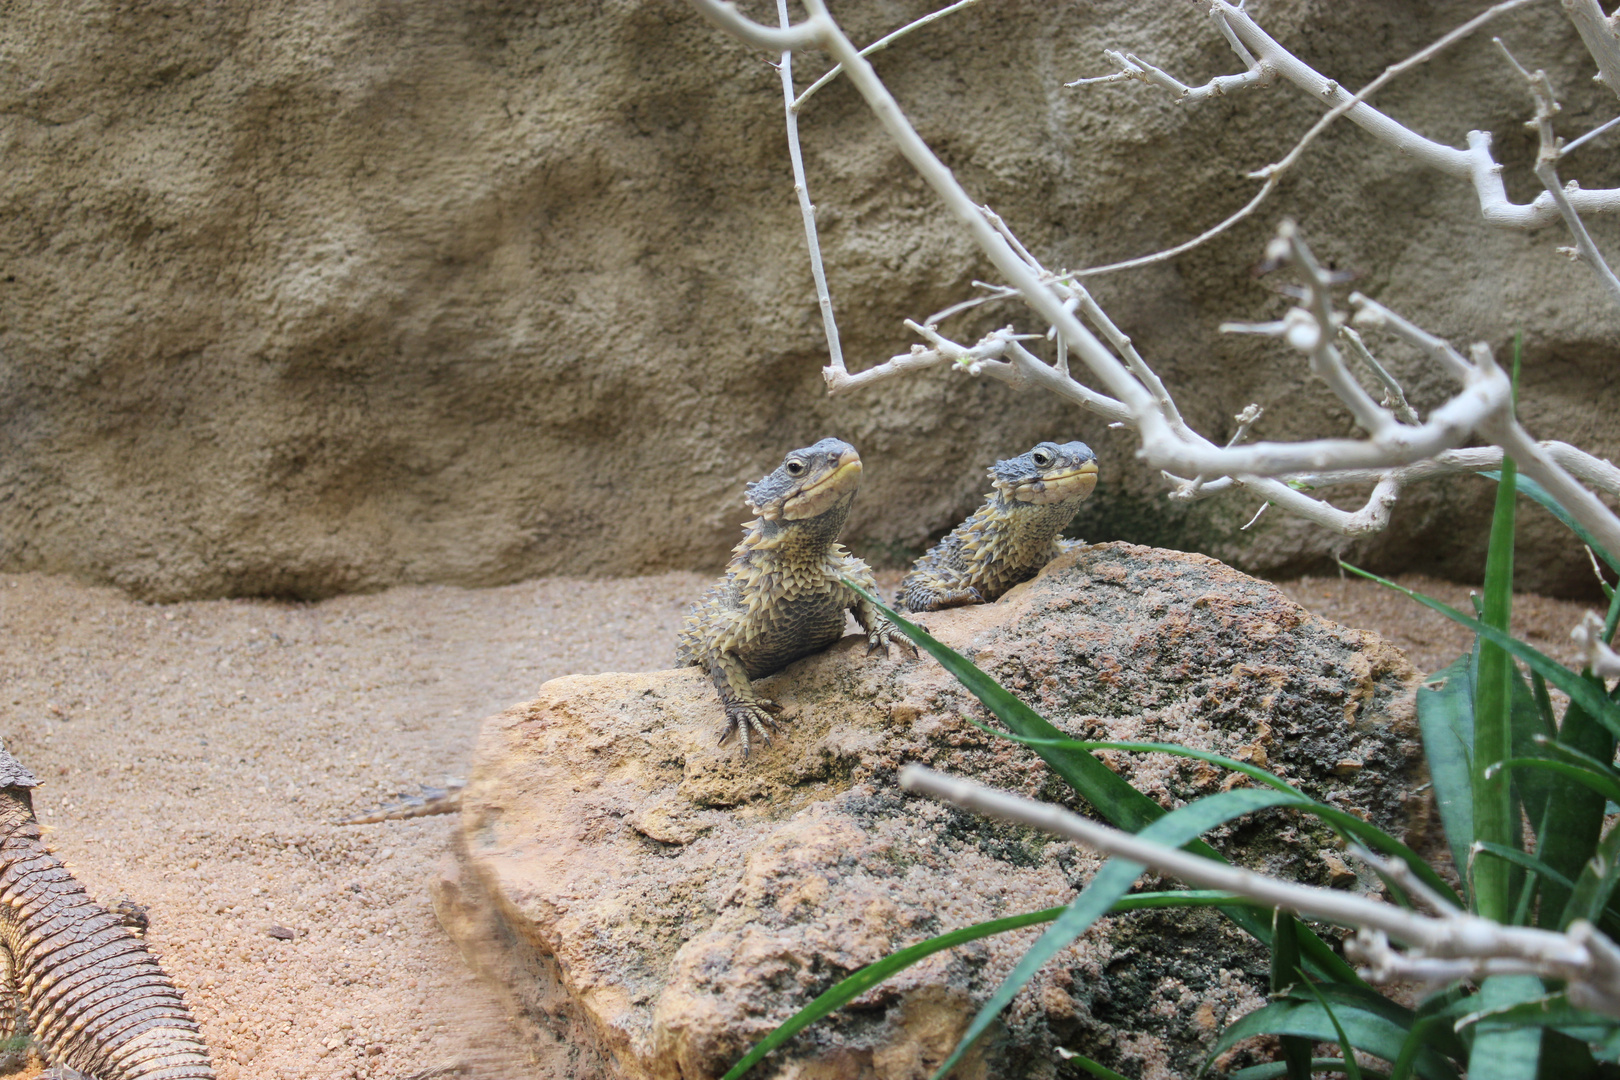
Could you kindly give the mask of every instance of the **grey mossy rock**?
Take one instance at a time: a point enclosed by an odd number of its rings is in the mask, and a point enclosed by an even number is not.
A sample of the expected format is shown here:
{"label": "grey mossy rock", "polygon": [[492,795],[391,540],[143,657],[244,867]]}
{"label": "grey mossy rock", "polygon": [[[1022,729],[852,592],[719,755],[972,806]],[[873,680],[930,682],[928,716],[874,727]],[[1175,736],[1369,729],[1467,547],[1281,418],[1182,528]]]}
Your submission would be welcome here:
{"label": "grey mossy rock", "polygon": [[[462,812],[457,854],[433,886],[437,912],[472,964],[501,988],[536,1046],[572,1046],[574,1077],[696,1078],[717,1076],[774,1026],[841,977],[899,947],[975,922],[1067,903],[1099,864],[1094,856],[1029,830],[990,823],[897,790],[895,771],[912,760],[1030,795],[1075,801],[1030,751],[968,725],[983,710],[930,659],[866,657],[864,639],[852,637],[762,683],[785,707],[781,735],[745,764],[733,747],[718,747],[714,688],[697,669],[554,679],[536,700],[486,720]],[[1108,543],[1065,554],[997,603],[923,615],[938,638],[967,653],[1073,736],[1180,742],[1267,764],[1306,790],[1402,834],[1418,768],[1412,697],[1419,674],[1382,638],[1313,617],[1274,589],[1203,556]],[[1263,1002],[1267,962],[1262,952],[1216,914],[1179,912],[1111,918],[1058,957],[1019,998],[961,1076],[1053,1076],[1058,1045],[1143,1077],[1192,1075],[1220,1025]],[[795,1039],[767,1063],[763,1076],[927,1077],[1040,928],[936,954]],[[1210,839],[1243,862],[1317,884],[1364,887],[1315,821],[1272,812],[1216,832]],[[1219,790],[1231,775],[1199,763],[1159,756],[1103,754],[1112,767],[1167,807]]]}
{"label": "grey mossy rock", "polygon": [[[1352,543],[1274,511],[1243,533],[1254,499],[1169,503],[1160,476],[1134,458],[1135,438],[1056,400],[941,370],[828,400],[819,372],[826,355],[784,143],[780,85],[764,54],[729,40],[679,0],[565,6],[424,0],[315,6],[272,0],[114,6],[35,2],[12,6],[0,30],[0,311],[0,569],[69,572],[155,599],[256,594],[310,598],[410,581],[484,586],[536,576],[719,567],[735,537],[738,492],[792,447],[835,434],[859,448],[869,469],[846,536],[857,556],[909,561],[979,504],[984,466],[1043,439],[1083,439],[1100,454],[1103,485],[1075,522],[1077,535],[1201,550],[1270,574],[1328,567],[1330,555],[1469,578],[1482,565],[1492,486],[1470,476],[1417,485],[1401,498],[1390,533]],[[1190,421],[1218,443],[1250,400],[1268,407],[1258,437],[1348,435],[1349,418],[1296,354],[1271,341],[1217,333],[1221,321],[1277,318],[1287,302],[1249,274],[1279,218],[1295,216],[1323,261],[1359,275],[1353,285],[1459,345],[1526,332],[1522,411],[1530,430],[1612,456],[1620,449],[1613,367],[1617,319],[1590,271],[1556,254],[1560,229],[1507,233],[1484,225],[1472,192],[1340,123],[1323,136],[1259,214],[1175,263],[1095,280],[1095,293],[1171,385]],[[1104,48],[1132,50],[1193,83],[1237,68],[1231,51],[1185,0],[1005,1],[957,12],[872,59],[943,160],[1052,267],[1093,265],[1162,248],[1198,234],[1250,197],[1246,172],[1278,158],[1321,110],[1286,86],[1185,106],[1140,83],[1064,90],[1062,83],[1109,70]],[[810,101],[800,126],[845,353],[857,370],[911,347],[903,324],[968,297],[992,271],[885,137],[845,80]],[[1533,195],[1527,94],[1479,34],[1381,92],[1375,102],[1418,130],[1460,146],[1469,127],[1492,130],[1514,197]],[[1478,12],[1478,0],[1273,1],[1257,12],[1267,30],[1333,79],[1355,87]],[[1569,134],[1610,116],[1615,105],[1556,5],[1539,5],[1498,25],[1525,63],[1553,72]],[[1539,512],[1525,515],[1518,579],[1524,588],[1593,589],[1581,546]],[[853,40],[866,43],[937,6],[936,0],[900,0],[839,11]],[[1453,392],[1432,364],[1372,339],[1421,410]],[[1043,331],[1021,307],[999,303],[942,328],[965,341],[1008,322]],[[1620,183],[1620,158],[1596,146],[1561,167],[1586,188]],[[795,68],[802,86],[827,66],[809,54]],[[1588,223],[1611,251],[1614,223]]]}

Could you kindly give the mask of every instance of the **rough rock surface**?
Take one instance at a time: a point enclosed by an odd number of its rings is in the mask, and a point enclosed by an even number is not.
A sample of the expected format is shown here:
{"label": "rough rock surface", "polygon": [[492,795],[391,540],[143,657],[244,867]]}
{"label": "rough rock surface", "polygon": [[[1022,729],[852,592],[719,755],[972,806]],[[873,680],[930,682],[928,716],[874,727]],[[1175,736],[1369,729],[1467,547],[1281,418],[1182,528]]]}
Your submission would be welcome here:
{"label": "rough rock surface", "polygon": [[[973,922],[1066,903],[1097,867],[1095,857],[1032,831],[991,824],[897,790],[893,777],[903,762],[918,761],[1032,795],[1064,799],[1062,786],[1029,751],[968,725],[978,705],[930,660],[868,658],[852,636],[765,682],[788,719],[776,743],[745,763],[732,747],[717,748],[713,689],[699,670],[559,678],[539,698],[486,721],[460,823],[458,851],[433,887],[439,917],[474,965],[504,987],[530,1038],[575,1046],[579,1077],[709,1078],[720,1074],[757,1039],[837,979],[899,947]],[[1266,763],[1309,791],[1399,829],[1415,759],[1411,696],[1417,674],[1398,651],[1370,632],[1345,629],[1307,613],[1274,589],[1204,557],[1113,543],[1066,554],[996,604],[928,614],[927,625],[1075,736],[1176,741]],[[1018,999],[964,1076],[1055,1076],[1056,1045],[1079,1050],[1147,1080],[1192,1075],[1219,1025],[1263,1001],[1266,958],[1216,914],[1114,917],[1062,953]],[[934,955],[796,1038],[762,1075],[925,1078],[1038,931],[1030,930]],[[1317,883],[1356,884],[1320,827],[1278,814],[1239,822],[1211,838],[1240,860]],[[1230,774],[1178,758],[1108,754],[1111,766],[1168,807],[1220,789]]]}
{"label": "rough rock surface", "polygon": [[[1429,484],[1404,499],[1391,534],[1354,545],[1274,513],[1246,533],[1247,499],[1171,505],[1126,436],[1051,401],[943,371],[829,402],[817,374],[825,354],[787,168],[778,84],[764,57],[724,38],[677,0],[555,7],[490,0],[27,2],[7,6],[0,51],[0,569],[67,571],[155,598],[253,594],[312,597],[406,581],[487,585],[547,573],[619,573],[718,565],[733,541],[739,490],[789,447],[834,434],[858,445],[870,471],[848,532],[859,555],[916,554],[978,503],[985,465],[1044,438],[1085,439],[1102,457],[1104,491],[1083,513],[1079,534],[1196,549],[1270,572],[1309,570],[1338,549],[1385,566],[1467,575],[1482,561],[1489,486],[1470,477]],[[1298,217],[1323,257],[1433,331],[1465,341],[1527,335],[1523,411],[1532,430],[1615,453],[1614,319],[1590,273],[1554,254],[1555,237],[1488,230],[1469,192],[1341,125],[1324,137],[1264,212],[1173,265],[1098,280],[1095,291],[1179,393],[1190,420],[1219,441],[1249,400],[1270,408],[1259,434],[1274,438],[1349,431],[1343,411],[1274,343],[1216,334],[1221,320],[1275,318],[1282,302],[1247,273],[1280,216]],[[954,14],[874,59],[940,155],[1052,265],[1082,266],[1155,249],[1196,234],[1249,197],[1244,172],[1277,158],[1317,111],[1287,87],[1184,107],[1141,84],[1066,90],[1061,83],[1106,70],[1105,46],[1137,51],[1194,82],[1235,68],[1225,43],[1181,0],[1054,5],[1012,0]],[[964,298],[989,270],[843,84],[835,82],[814,100],[801,123],[846,353],[858,368],[910,347],[902,323]],[[1272,33],[1332,77],[1355,86],[1476,12],[1474,0],[1273,0],[1254,8]],[[1484,39],[1467,42],[1379,96],[1393,114],[1456,146],[1470,127],[1493,130],[1514,196],[1530,193],[1527,97]],[[1569,134],[1613,112],[1566,20],[1549,4],[1500,24],[1525,61],[1555,74]],[[1581,549],[1548,531],[1522,545],[1521,586],[1590,588]],[[853,38],[869,41],[931,8],[931,0],[893,0],[840,11]],[[1395,348],[1386,357],[1421,408],[1449,392],[1433,367]],[[1620,164],[1601,150],[1574,155],[1564,173],[1588,186],[1616,183]],[[967,339],[1024,314],[994,307],[946,327]],[[801,85],[825,65],[807,55]]]}

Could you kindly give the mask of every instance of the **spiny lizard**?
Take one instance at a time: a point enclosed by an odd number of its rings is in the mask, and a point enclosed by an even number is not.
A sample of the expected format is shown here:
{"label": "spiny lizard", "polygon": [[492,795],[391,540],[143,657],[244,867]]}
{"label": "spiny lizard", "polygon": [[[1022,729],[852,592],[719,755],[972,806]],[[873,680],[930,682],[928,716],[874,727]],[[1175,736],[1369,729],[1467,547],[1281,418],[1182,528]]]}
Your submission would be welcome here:
{"label": "spiny lizard", "polygon": [[171,979],[121,918],[95,903],[59,860],[44,847],[29,792],[38,782],[13,756],[0,749],[0,1040],[11,1037],[25,1016],[37,1043],[54,1059],[100,1080],[211,1080],[215,1076],[200,1030]]}
{"label": "spiny lizard", "polygon": [[708,670],[721,699],[727,720],[720,741],[737,734],[746,758],[752,730],[768,741],[779,705],[756,694],[751,683],[837,641],[845,631],[845,611],[851,611],[869,638],[868,653],[887,647],[892,639],[908,646],[876,608],[839,580],[844,576],[873,592],[876,586],[869,567],[837,543],[860,483],[862,464],[853,446],[829,437],[789,454],[777,469],[747,489],[747,503],[758,517],[744,525],[744,539],[734,549],[725,574],[694,606],[677,638],[677,660]]}
{"label": "spiny lizard", "polygon": [[913,611],[925,611],[996,600],[1014,586],[1031,578],[1064,548],[1058,537],[1098,482],[1095,454],[1082,442],[1042,442],[1024,454],[998,462],[988,470],[993,486],[986,503],[922,557],[902,581],[899,592],[900,607]]}

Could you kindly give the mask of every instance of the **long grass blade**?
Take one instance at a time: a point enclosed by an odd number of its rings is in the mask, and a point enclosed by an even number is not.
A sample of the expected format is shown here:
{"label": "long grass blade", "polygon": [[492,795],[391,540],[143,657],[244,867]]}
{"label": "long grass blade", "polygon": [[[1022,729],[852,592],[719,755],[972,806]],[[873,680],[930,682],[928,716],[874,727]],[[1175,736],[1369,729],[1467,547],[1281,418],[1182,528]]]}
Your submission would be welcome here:
{"label": "long grass blade", "polygon": [[1361,1080],[1361,1072],[1355,1061],[1355,1051],[1345,1030],[1327,999],[1310,980],[1305,979],[1304,984],[1319,1001],[1334,1029],[1345,1066],[1345,1071],[1349,1080]]}
{"label": "long grass blade", "polygon": [[[1620,574],[1620,562],[1600,544],[1590,532],[1570,515],[1537,481],[1527,476],[1516,476],[1514,482],[1519,493],[1529,497],[1553,514],[1602,560]],[[1502,474],[1501,470],[1489,470],[1477,474],[1494,481],[1500,481]]]}
{"label": "long grass blade", "polygon": [[1541,758],[1511,758],[1489,768],[1537,770],[1555,773],[1582,785],[1607,799],[1620,803],[1620,782],[1614,776],[1572,763]]}
{"label": "long grass blade", "polygon": [[[1490,766],[1514,756],[1512,713],[1515,667],[1510,652],[1487,637],[1480,641],[1475,686],[1474,719],[1473,822],[1475,837],[1472,871],[1474,908],[1479,915],[1506,924],[1512,919],[1512,865],[1493,853],[1496,848],[1518,846],[1518,831],[1510,776]],[[1513,459],[1504,455],[1489,541],[1483,596],[1482,623],[1504,634],[1509,632],[1512,606],[1513,550],[1516,515],[1516,469]]]}
{"label": "long grass blade", "polygon": [[1359,842],[1379,853],[1398,857],[1427,885],[1460,906],[1464,905],[1442,877],[1419,855],[1403,842],[1372,824],[1342,810],[1314,799],[1275,775],[1259,767],[1211,752],[1172,744],[1094,740],[1048,739],[1032,739],[1001,732],[975,721],[969,720],[977,727],[997,737],[1032,746],[1061,747],[1087,751],[1113,749],[1134,752],[1156,752],[1198,760],[1234,770],[1266,784],[1274,789],[1296,796],[1299,802],[1291,805],[1315,813],[1346,839]]}
{"label": "long grass blade", "polygon": [[1340,563],[1345,570],[1393,589],[1467,627],[1483,638],[1501,647],[1545,678],[1612,731],[1620,732],[1620,705],[1597,692],[1581,677],[1532,647],[1442,602],[1346,563]]}
{"label": "long grass blade", "polygon": [[[1270,960],[1269,987],[1272,998],[1282,997],[1295,988],[1303,977],[1299,972],[1299,949],[1297,937],[1298,920],[1288,913],[1278,910],[1273,912],[1273,941]],[[1313,1042],[1300,1036],[1285,1035],[1280,1037],[1281,1055],[1287,1067],[1288,1080],[1310,1080]]]}
{"label": "long grass blade", "polygon": [[[1058,919],[1029,949],[978,1012],[947,1059],[934,1074],[935,1080],[945,1077],[1024,986],[1055,955],[1070,944],[1124,895],[1144,869],[1143,865],[1116,857],[1108,860]],[[1178,848],[1211,829],[1248,813],[1297,800],[1296,796],[1274,791],[1249,789],[1217,793],[1172,811],[1140,831],[1140,837]]]}

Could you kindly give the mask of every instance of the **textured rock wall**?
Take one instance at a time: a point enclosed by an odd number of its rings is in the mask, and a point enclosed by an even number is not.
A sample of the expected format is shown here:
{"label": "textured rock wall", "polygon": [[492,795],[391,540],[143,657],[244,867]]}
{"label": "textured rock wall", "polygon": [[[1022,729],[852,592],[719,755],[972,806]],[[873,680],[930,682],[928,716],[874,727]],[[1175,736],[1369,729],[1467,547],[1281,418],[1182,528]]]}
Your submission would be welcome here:
{"label": "textured rock wall", "polygon": [[[775,72],[671,0],[555,5],[476,0],[36,2],[8,4],[0,48],[0,567],[74,572],[154,597],[242,594],[314,596],[405,581],[492,583],[542,573],[614,573],[717,564],[735,538],[741,487],[795,446],[832,433],[854,441],[867,459],[867,487],[849,528],[856,549],[878,557],[915,552],[973,505],[989,462],[1044,438],[1084,438],[1101,451],[1105,485],[1080,522],[1082,535],[1197,548],[1261,570],[1302,570],[1347,545],[1279,514],[1240,534],[1251,500],[1170,506],[1125,437],[1058,404],[943,371],[829,402],[818,378],[824,351],[788,175]],[[1271,343],[1218,336],[1221,319],[1273,317],[1282,302],[1248,275],[1264,237],[1285,212],[1363,289],[1457,339],[1526,337],[1525,414],[1534,430],[1614,452],[1614,319],[1586,272],[1552,253],[1557,237],[1486,230],[1467,192],[1342,127],[1253,222],[1172,265],[1101,280],[1096,291],[1176,388],[1193,422],[1219,438],[1250,399],[1273,408],[1260,433],[1280,438],[1349,430],[1345,414]],[[1061,82],[1104,70],[1103,47],[1133,48],[1195,81],[1234,66],[1228,50],[1185,3],[1120,0],[1057,6],[1012,0],[959,13],[878,57],[879,69],[944,159],[1052,265],[1077,265],[1139,253],[1196,233],[1247,197],[1243,171],[1275,158],[1315,112],[1285,87],[1183,109],[1142,85],[1065,90]],[[902,322],[964,297],[987,270],[843,84],[832,85],[804,113],[804,139],[846,351],[858,367],[909,347]],[[1326,72],[1353,86],[1473,12],[1469,2],[1275,0],[1255,8],[1264,25]],[[1380,99],[1420,129],[1458,143],[1470,126],[1495,130],[1514,193],[1530,193],[1524,97],[1486,43],[1473,41]],[[1474,573],[1483,540],[1455,535],[1484,520],[1488,485],[1460,478],[1414,491],[1388,535],[1346,549],[1376,565]],[[1552,8],[1518,15],[1503,31],[1527,62],[1556,72],[1571,133],[1612,112],[1567,25]],[[1532,586],[1576,588],[1586,572],[1578,548],[1535,523],[1521,559]],[[852,36],[868,41],[930,6],[906,0],[844,11]],[[1447,393],[1436,373],[1397,349],[1388,355],[1421,408]],[[1620,181],[1612,153],[1580,153],[1567,172],[1588,185]],[[1003,307],[947,327],[968,338],[1022,314]]]}

